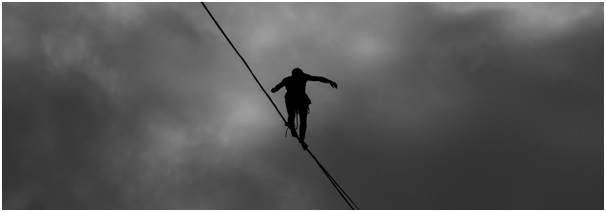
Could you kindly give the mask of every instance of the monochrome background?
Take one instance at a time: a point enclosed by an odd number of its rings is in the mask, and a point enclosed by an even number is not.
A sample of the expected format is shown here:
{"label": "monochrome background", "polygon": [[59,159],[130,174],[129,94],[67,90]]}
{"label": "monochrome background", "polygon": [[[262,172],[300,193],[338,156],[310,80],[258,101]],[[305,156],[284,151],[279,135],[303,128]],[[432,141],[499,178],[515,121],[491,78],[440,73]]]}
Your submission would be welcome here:
{"label": "monochrome background", "polygon": [[[604,45],[603,3],[206,3],[267,90],[297,67],[310,74],[327,77],[340,85],[336,90],[325,84],[309,82],[306,90],[312,100],[307,139],[312,151],[361,209],[603,209],[604,167],[603,113]],[[3,91],[2,196],[3,209],[349,209],[310,156],[290,137],[284,137],[285,129],[279,116],[200,4],[193,3],[2,3],[2,63]],[[284,114],[283,91],[271,95]]]}

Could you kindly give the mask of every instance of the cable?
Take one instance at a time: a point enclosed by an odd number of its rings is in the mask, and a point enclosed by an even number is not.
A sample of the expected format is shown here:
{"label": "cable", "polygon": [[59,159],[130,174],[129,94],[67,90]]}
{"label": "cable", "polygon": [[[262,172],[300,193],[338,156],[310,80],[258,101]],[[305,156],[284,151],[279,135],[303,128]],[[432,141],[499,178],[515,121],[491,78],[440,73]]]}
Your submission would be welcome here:
{"label": "cable", "polygon": [[255,75],[252,71],[248,64],[242,56],[220,26],[219,24],[206,6],[202,1],[201,3],[214,22],[233,49],[237,54],[245,65],[257,83],[270,101],[279,114],[285,124],[286,120],[279,110],[278,108],[272,99],[261,84]]}
{"label": "cable", "polygon": [[[348,205],[352,210],[359,210],[359,208],[354,202],[340,186],[328,172],[324,167],[317,159],[308,148],[307,151],[316,162],[317,163],[324,173],[329,179],[333,185],[346,202]],[[355,209],[354,208],[351,204],[355,205]]]}
{"label": "cable", "polygon": [[[218,28],[245,65],[259,86],[265,94],[272,104],[282,119],[285,124],[287,124],[286,120],[272,99],[261,84],[255,75],[252,71],[248,64],[239,52],[223,30],[210,11],[204,3],[205,2],[200,2],[205,9]],[[346,202],[351,209],[354,210],[354,207],[352,207],[352,203],[355,208],[359,210],[358,206],[352,200],[323,166],[312,153],[309,149],[305,149],[315,161],[329,179],[335,188]],[[309,114],[309,109],[308,112]],[[296,130],[295,133],[296,135]],[[297,137],[299,136],[294,136]]]}

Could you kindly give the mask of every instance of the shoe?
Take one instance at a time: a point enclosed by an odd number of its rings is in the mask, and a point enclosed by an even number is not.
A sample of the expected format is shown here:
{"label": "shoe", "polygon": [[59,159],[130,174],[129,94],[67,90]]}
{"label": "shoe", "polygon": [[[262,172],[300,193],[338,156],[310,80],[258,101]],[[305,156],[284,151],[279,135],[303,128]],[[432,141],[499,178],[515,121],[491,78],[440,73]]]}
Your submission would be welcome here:
{"label": "shoe", "polygon": [[298,138],[297,132],[293,125],[288,126],[289,130],[290,128],[291,134],[292,136],[296,138]]}
{"label": "shoe", "polygon": [[299,141],[299,142],[304,150],[307,150],[308,149],[308,145],[303,141]]}

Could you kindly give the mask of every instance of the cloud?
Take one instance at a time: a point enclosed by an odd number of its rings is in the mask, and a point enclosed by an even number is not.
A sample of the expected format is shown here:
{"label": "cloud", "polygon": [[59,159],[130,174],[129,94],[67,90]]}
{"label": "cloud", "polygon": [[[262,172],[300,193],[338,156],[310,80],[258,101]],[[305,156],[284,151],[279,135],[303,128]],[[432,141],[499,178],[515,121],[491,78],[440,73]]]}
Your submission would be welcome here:
{"label": "cloud", "polygon": [[[339,83],[337,91],[322,83],[309,83],[306,89],[312,100],[307,139],[311,149],[362,209],[590,209],[601,208],[603,171],[603,119],[599,115],[603,108],[603,10],[594,4],[452,3],[208,3],[209,7],[266,88],[273,87],[295,67],[301,67],[305,72],[326,77]],[[317,167],[292,138],[284,138],[282,122],[199,3],[9,3],[3,5],[4,148],[4,201],[6,209],[342,209],[347,208]],[[282,92],[270,95],[284,113]]]}
{"label": "cloud", "polygon": [[[7,123],[4,147],[5,168],[5,179],[12,184],[5,186],[6,208],[105,209],[134,208],[257,208],[270,207],[266,199],[274,196],[260,195],[258,186],[269,183],[239,165],[229,165],[243,160],[236,157],[229,161],[222,152],[229,151],[230,145],[223,146],[218,143],[221,130],[211,130],[224,127],[220,117],[228,113],[217,101],[228,102],[217,94],[217,84],[212,78],[221,72],[213,66],[218,55],[211,47],[209,31],[199,31],[189,19],[178,12],[185,5],[170,9],[162,9],[166,4],[71,4],[52,4],[52,9],[46,11],[43,4],[8,4],[6,18],[17,21],[14,32],[9,31],[7,43],[18,42],[26,45],[5,46],[4,52],[21,58],[5,58],[4,68],[5,86],[5,112],[13,114],[4,117]],[[245,185],[251,185],[251,194],[261,198],[250,200],[239,194]],[[21,10],[36,12],[38,17],[55,17],[28,20],[26,13],[10,12]],[[22,46],[37,46],[38,51],[22,52]],[[179,190],[202,182],[209,183],[186,191]],[[243,120],[238,115],[251,110],[236,111],[235,120]],[[241,199],[242,204],[228,204],[233,198]],[[231,184],[233,192],[219,186]],[[281,180],[280,176],[269,175],[270,179]],[[67,11],[64,16],[54,14],[61,11]],[[27,33],[28,37],[11,36]],[[166,198],[175,195],[179,198]]]}

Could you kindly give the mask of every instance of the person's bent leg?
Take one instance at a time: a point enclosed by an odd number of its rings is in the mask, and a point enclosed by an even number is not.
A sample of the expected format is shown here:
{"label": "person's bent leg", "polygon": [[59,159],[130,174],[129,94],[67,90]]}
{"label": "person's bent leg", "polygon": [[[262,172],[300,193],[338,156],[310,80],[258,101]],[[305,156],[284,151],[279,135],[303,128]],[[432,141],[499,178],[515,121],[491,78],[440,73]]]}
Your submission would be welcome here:
{"label": "person's bent leg", "polygon": [[300,127],[299,125],[300,133],[299,142],[304,150],[308,150],[308,146],[305,141],[305,136],[307,124],[306,125],[307,111],[305,111],[301,110],[300,112],[299,110],[300,122]]}
{"label": "person's bent leg", "polygon": [[300,127],[299,125],[300,131],[300,138],[301,140],[305,140],[306,131],[307,125],[307,111],[305,110],[306,111],[301,111],[299,112],[300,122]]}

